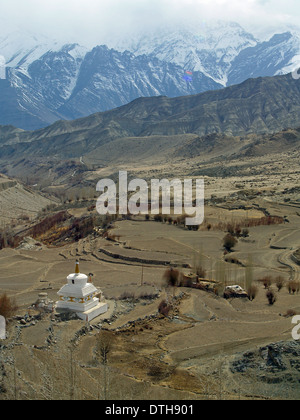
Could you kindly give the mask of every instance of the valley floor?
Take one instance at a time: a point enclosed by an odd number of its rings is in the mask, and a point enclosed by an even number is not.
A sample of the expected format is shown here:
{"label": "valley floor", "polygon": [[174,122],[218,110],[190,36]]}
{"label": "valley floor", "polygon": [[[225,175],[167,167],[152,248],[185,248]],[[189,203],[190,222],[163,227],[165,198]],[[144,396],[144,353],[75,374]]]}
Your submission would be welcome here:
{"label": "valley floor", "polygon": [[[19,309],[19,317],[8,325],[9,339],[0,343],[0,381],[3,391],[0,398],[37,399],[155,399],[159,400],[218,399],[296,399],[300,397],[299,342],[293,340],[291,318],[285,316],[289,310],[300,314],[299,294],[290,294],[285,286],[277,295],[277,302],[272,306],[268,305],[263,284],[258,284],[258,294],[253,302],[246,299],[226,299],[204,291],[182,287],[172,291],[165,288],[162,279],[168,265],[178,266],[186,276],[191,272],[196,262],[205,267],[207,279],[220,278],[220,262],[222,262],[221,276],[226,285],[239,284],[244,288],[250,274],[254,281],[267,275],[282,276],[287,283],[290,279],[299,280],[300,266],[291,260],[291,254],[299,248],[300,223],[298,208],[264,201],[264,206],[274,215],[285,217],[288,222],[274,225],[250,227],[248,238],[241,238],[230,257],[234,258],[235,263],[225,261],[222,242],[225,233],[217,228],[217,221],[244,220],[244,210],[233,211],[217,206],[206,207],[206,223],[211,223],[213,227],[209,232],[205,226],[194,232],[173,225],[140,219],[117,221],[113,233],[119,237],[117,242],[89,237],[77,243],[57,248],[37,247],[28,250],[25,245],[16,250],[6,249],[0,251],[0,291],[16,298]],[[62,321],[51,315],[46,315],[40,320],[35,320],[36,312],[28,309],[36,300],[41,291],[47,292],[50,299],[57,301],[57,293],[69,273],[73,272],[75,259],[79,259],[81,272],[94,274],[94,284],[102,290],[109,304],[109,312],[96,319],[88,326],[78,320]],[[96,352],[98,335],[105,333],[112,345],[107,365],[101,364]],[[173,306],[168,318],[158,315],[158,305],[164,299],[168,299]],[[259,209],[262,202],[247,212],[258,219],[262,216]],[[20,324],[20,319],[29,313],[27,323]]]}

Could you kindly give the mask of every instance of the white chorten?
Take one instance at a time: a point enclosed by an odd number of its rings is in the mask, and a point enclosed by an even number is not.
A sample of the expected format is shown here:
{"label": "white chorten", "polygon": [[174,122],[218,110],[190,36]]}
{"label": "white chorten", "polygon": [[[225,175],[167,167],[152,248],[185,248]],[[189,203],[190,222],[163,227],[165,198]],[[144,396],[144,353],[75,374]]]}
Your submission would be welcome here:
{"label": "white chorten", "polygon": [[75,312],[79,318],[84,320],[89,321],[108,311],[108,305],[104,300],[101,291],[96,288],[91,282],[88,282],[88,278],[85,274],[81,274],[79,268],[79,262],[76,262],[75,274],[70,274],[67,278],[68,284],[64,286],[59,290],[58,294],[60,298],[59,302],[57,302],[56,308],[58,312]]}

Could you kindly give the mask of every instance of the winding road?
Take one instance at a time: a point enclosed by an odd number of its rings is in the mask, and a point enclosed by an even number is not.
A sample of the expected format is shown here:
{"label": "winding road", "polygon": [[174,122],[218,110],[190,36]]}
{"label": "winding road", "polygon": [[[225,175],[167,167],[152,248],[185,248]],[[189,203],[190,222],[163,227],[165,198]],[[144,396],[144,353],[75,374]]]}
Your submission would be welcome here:
{"label": "winding road", "polygon": [[281,255],[278,256],[278,261],[285,266],[289,267],[291,270],[291,280],[296,281],[300,281],[300,266],[293,262],[292,257],[292,256],[296,249],[292,249],[284,251]]}

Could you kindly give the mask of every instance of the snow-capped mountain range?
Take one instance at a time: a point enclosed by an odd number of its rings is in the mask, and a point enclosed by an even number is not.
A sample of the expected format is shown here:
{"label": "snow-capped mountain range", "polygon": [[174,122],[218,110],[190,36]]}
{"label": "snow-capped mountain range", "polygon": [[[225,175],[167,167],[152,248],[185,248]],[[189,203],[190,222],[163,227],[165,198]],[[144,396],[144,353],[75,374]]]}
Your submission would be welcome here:
{"label": "snow-capped mountain range", "polygon": [[269,39],[262,41],[257,39],[238,24],[231,22],[217,22],[213,24],[202,24],[197,26],[174,29],[165,29],[155,33],[139,34],[135,36],[109,42],[91,49],[77,44],[66,44],[54,41],[43,36],[21,31],[17,28],[5,28],[4,24],[0,24],[0,54],[6,63],[5,78],[0,76],[0,125],[14,125],[20,128],[32,130],[46,126],[60,119],[74,119],[121,106],[141,96],[167,96],[171,97],[189,95],[217,89],[242,82],[249,78],[285,74],[293,71],[300,62],[300,31],[293,29],[288,32],[275,34]]}
{"label": "snow-capped mountain range", "polygon": [[113,46],[120,51],[128,49],[136,55],[145,54],[149,56],[154,56],[164,61],[171,62],[194,71],[199,71],[221,84],[225,87],[227,83],[227,75],[230,69],[232,60],[245,48],[257,46],[258,41],[251,34],[246,32],[239,24],[232,22],[215,22],[208,25],[203,23],[198,26],[192,26],[188,28],[181,28],[178,30],[167,30],[157,34],[149,34],[134,38],[128,44],[128,40],[123,41]]}

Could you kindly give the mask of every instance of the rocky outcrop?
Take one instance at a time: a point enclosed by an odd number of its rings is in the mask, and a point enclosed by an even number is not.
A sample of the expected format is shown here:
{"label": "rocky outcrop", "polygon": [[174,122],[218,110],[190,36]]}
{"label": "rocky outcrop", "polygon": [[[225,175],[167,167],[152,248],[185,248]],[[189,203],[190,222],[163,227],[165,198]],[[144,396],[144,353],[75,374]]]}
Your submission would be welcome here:
{"label": "rocky outcrop", "polygon": [[0,192],[1,192],[14,187],[18,184],[17,183],[16,181],[2,181],[4,182],[0,182]]}
{"label": "rocky outcrop", "polygon": [[258,381],[269,383],[281,383],[287,381],[294,383],[299,383],[300,379],[300,341],[292,341],[273,343],[253,351],[248,351],[231,363],[231,373],[238,373],[246,375],[251,374],[255,375]]}

